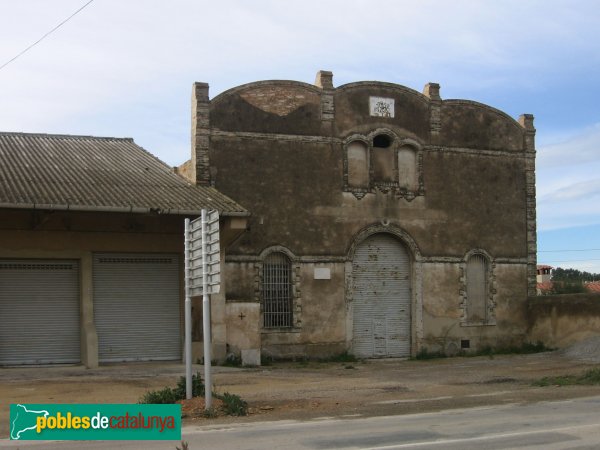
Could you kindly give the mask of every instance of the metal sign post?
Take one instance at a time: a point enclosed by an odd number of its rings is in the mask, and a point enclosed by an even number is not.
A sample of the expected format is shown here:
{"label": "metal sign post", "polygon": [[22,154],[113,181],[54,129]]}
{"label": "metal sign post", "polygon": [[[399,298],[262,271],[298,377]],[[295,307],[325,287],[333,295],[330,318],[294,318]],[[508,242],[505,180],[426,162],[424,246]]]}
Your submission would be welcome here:
{"label": "metal sign post", "polygon": [[[192,398],[191,347],[191,296],[203,295],[203,332],[204,348],[205,408],[209,409],[212,403],[211,350],[211,312],[209,295],[220,291],[220,254],[219,231],[219,216],[217,211],[207,211],[203,209],[201,213],[201,217],[190,222],[186,219],[186,334],[186,398]],[[189,300],[189,323],[188,320],[188,298]],[[189,343],[188,340],[188,327],[189,329]]]}

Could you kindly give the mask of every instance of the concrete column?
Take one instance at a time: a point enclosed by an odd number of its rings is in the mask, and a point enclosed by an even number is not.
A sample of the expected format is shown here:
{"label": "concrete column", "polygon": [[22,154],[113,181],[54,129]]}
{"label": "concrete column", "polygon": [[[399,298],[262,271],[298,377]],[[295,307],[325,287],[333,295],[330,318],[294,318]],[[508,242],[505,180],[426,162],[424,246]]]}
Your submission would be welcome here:
{"label": "concrete column", "polygon": [[94,321],[93,306],[93,284],[92,271],[93,261],[91,252],[86,252],[82,254],[80,271],[81,293],[80,317],[81,339],[81,362],[88,368],[94,368],[98,367],[98,339]]}

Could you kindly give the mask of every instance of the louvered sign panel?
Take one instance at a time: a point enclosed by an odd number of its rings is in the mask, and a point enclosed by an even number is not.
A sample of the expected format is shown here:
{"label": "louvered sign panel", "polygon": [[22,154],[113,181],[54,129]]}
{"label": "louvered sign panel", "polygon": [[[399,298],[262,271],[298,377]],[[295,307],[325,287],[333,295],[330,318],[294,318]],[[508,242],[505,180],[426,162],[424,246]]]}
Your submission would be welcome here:
{"label": "louvered sign panel", "polygon": [[[217,294],[220,290],[220,253],[219,230],[219,215],[217,210],[211,210],[206,213],[206,257],[207,287],[207,294]],[[190,222],[190,268],[189,272],[190,282],[190,294],[193,296],[198,296],[203,294],[202,289],[203,266],[202,255],[202,221],[200,217]]]}

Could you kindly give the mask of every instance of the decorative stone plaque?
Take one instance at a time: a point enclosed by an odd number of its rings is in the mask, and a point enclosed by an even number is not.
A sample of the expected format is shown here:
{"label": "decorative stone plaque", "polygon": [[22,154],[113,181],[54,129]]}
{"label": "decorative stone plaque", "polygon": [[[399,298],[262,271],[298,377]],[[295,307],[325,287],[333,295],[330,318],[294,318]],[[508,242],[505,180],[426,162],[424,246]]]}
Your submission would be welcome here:
{"label": "decorative stone plaque", "polygon": [[369,106],[371,116],[379,117],[383,117],[394,118],[394,99],[389,98],[375,97],[370,97]]}

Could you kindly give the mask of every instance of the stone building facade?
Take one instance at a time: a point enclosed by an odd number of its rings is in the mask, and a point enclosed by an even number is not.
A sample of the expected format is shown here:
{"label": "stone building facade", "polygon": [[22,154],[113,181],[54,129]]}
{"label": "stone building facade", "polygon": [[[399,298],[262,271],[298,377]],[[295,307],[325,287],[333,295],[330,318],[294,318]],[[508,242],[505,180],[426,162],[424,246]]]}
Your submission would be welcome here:
{"label": "stone building facade", "polygon": [[209,100],[208,84],[194,83],[192,99],[192,158],[178,170],[200,185],[212,185],[251,211],[248,230],[227,249],[225,317],[212,319],[227,323],[226,342],[229,352],[256,356],[258,352],[276,357],[325,356],[347,351],[361,357],[406,357],[425,349],[452,353],[464,349],[511,344],[523,340],[526,332],[525,310],[527,297],[536,293],[535,132],[532,115],[522,115],[517,121],[497,109],[474,101],[441,99],[439,85],[429,82],[421,93],[397,84],[367,81],[334,87],[331,72],[319,71],[314,85],[295,81],[262,81],[235,87]]}

